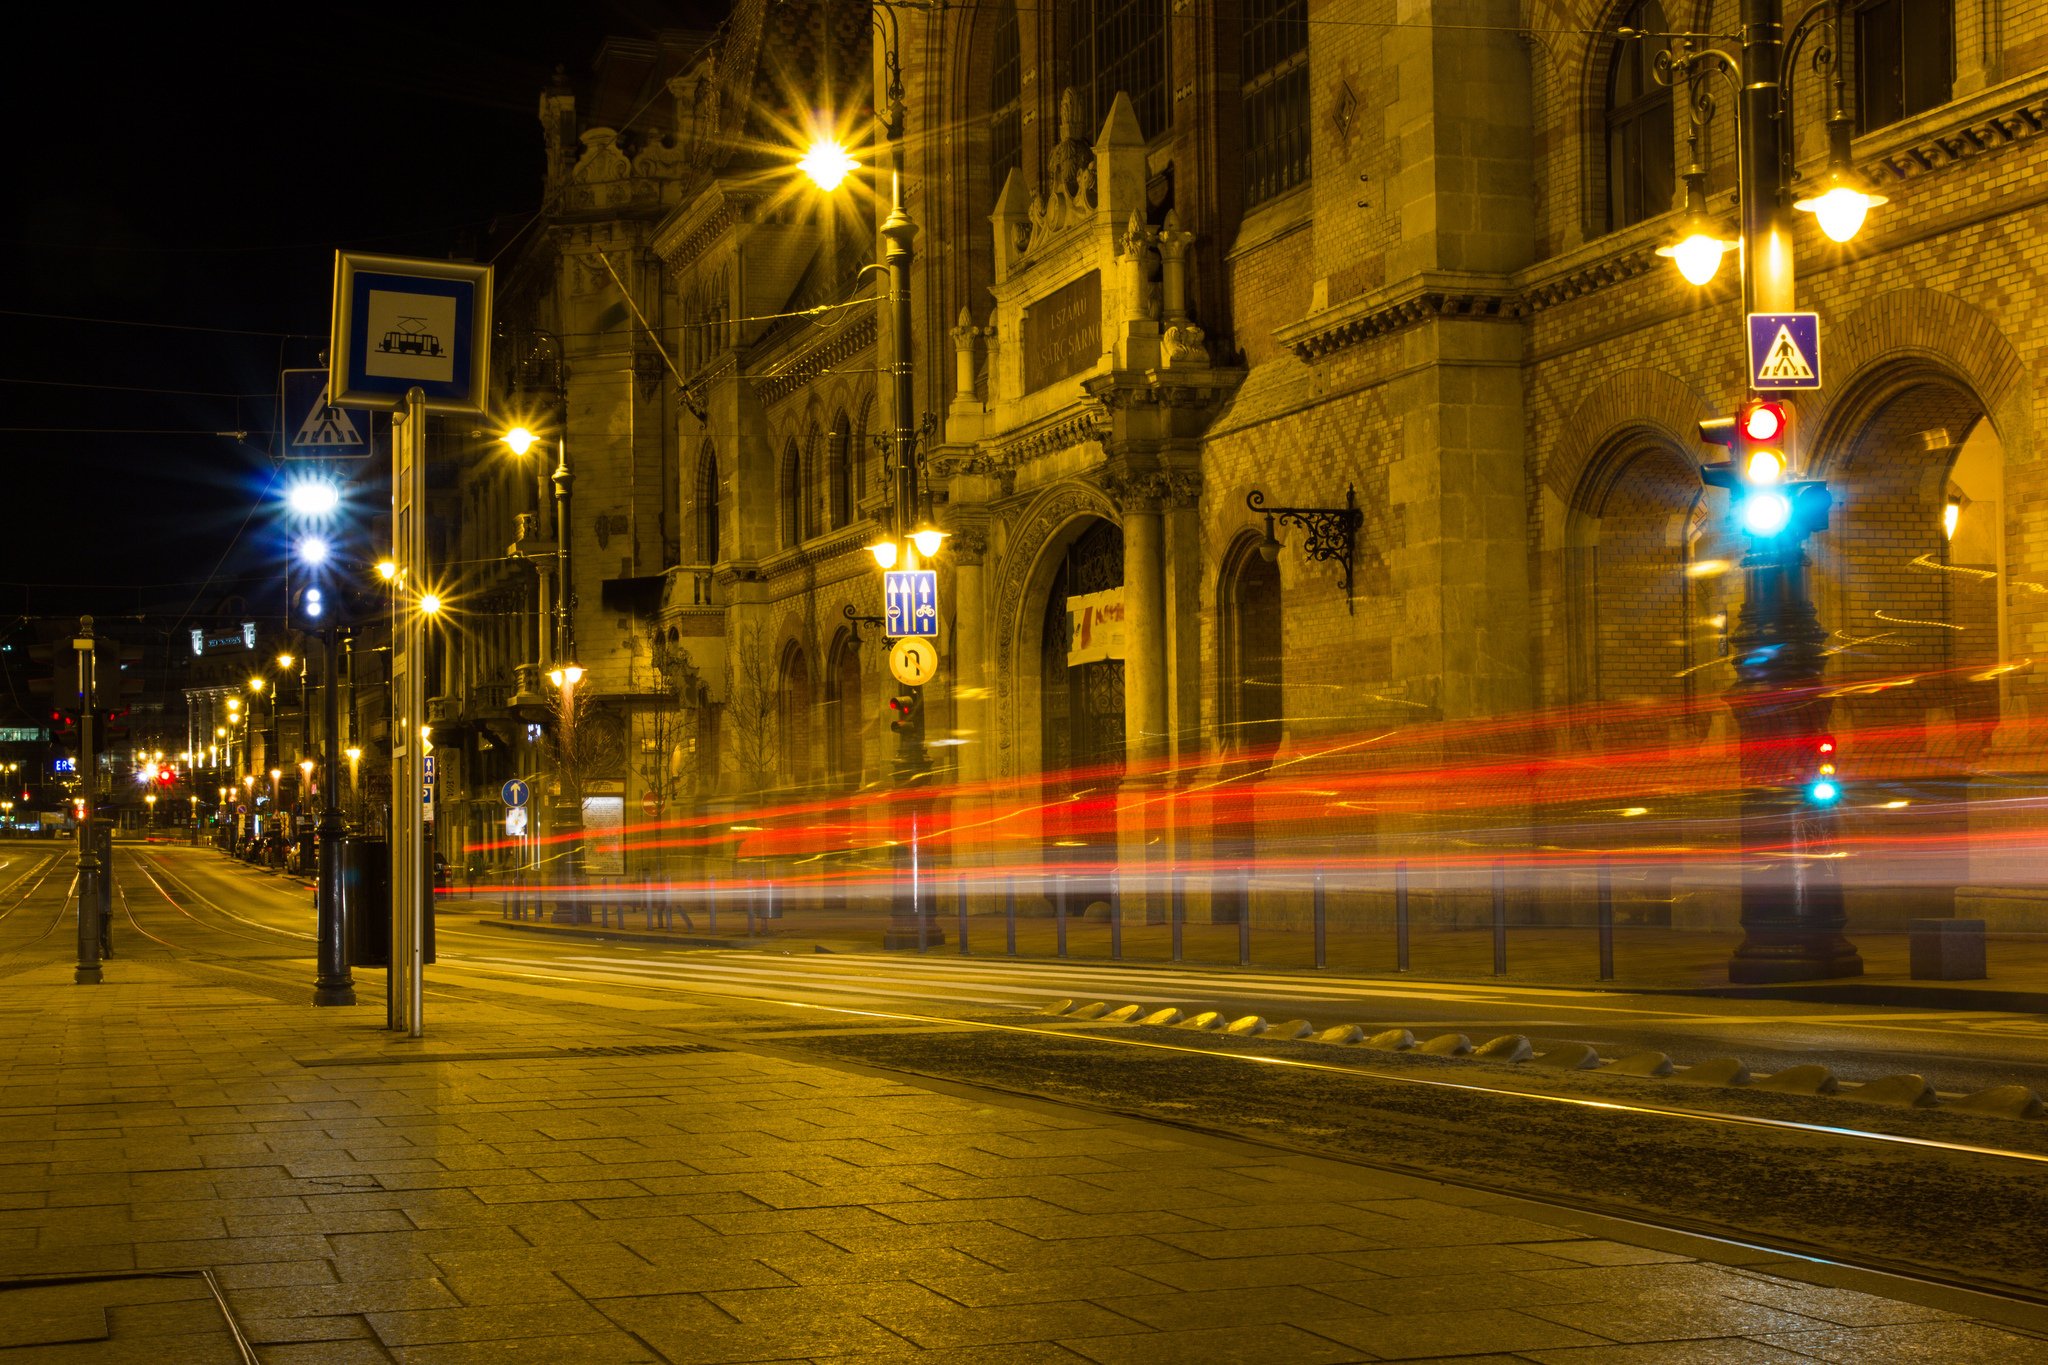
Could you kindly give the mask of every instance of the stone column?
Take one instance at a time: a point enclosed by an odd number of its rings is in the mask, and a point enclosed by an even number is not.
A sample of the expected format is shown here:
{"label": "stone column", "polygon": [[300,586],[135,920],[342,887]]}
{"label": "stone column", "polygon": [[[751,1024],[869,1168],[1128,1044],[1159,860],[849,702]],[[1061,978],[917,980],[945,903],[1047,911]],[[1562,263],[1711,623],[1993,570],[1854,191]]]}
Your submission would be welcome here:
{"label": "stone column", "polygon": [[974,783],[987,777],[990,767],[989,754],[993,739],[987,724],[988,681],[986,659],[983,567],[987,544],[986,532],[978,527],[958,530],[948,543],[954,564],[954,627],[953,656],[956,737],[965,742],[958,748],[960,780]]}
{"label": "stone column", "polygon": [[1148,487],[1124,500],[1125,713],[1127,776],[1134,777],[1166,751],[1167,717],[1167,659],[1161,499]]}

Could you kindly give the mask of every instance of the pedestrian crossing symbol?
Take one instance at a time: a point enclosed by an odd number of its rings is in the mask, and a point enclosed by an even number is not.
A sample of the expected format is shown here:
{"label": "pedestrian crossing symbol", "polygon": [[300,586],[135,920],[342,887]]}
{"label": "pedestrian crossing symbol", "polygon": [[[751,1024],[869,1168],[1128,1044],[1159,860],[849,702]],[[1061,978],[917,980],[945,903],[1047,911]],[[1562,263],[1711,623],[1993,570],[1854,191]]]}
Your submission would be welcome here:
{"label": "pedestrian crossing symbol", "polygon": [[1817,313],[1749,314],[1751,387],[1760,390],[1812,389],[1820,387],[1820,363]]}
{"label": "pedestrian crossing symbol", "polygon": [[374,455],[371,415],[367,410],[329,406],[328,397],[328,371],[316,369],[282,371],[282,394],[284,421],[284,452],[287,458],[311,459],[364,458]]}
{"label": "pedestrian crossing symbol", "polygon": [[306,415],[293,439],[295,446],[332,449],[337,453],[355,453],[353,448],[366,447],[366,443],[347,410],[327,406],[324,401],[325,393],[323,388],[322,400],[316,409]]}

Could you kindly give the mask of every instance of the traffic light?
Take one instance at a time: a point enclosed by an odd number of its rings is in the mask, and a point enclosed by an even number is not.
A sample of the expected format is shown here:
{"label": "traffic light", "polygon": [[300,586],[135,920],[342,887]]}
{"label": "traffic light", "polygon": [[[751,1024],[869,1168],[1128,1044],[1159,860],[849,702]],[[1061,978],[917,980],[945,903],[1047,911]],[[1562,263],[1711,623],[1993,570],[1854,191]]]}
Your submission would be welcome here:
{"label": "traffic light", "polygon": [[1739,527],[1755,541],[1767,543],[1789,536],[1794,544],[1810,532],[1827,529],[1831,496],[1823,480],[1788,481],[1792,413],[1788,403],[1751,397],[1733,417],[1709,419],[1697,424],[1702,442],[1731,449],[1731,460],[1702,467],[1702,478],[1707,485],[1728,488],[1733,496],[1732,513]]}
{"label": "traffic light", "polygon": [[326,590],[318,585],[308,585],[298,589],[293,595],[290,627],[301,630],[317,631],[331,624],[330,613],[331,609]]}
{"label": "traffic light", "polygon": [[1810,758],[1813,770],[1812,777],[1805,789],[1808,800],[1816,806],[1832,806],[1842,795],[1835,762],[1836,745],[1832,736],[1823,736],[1813,742]]}
{"label": "traffic light", "polygon": [[908,690],[891,695],[887,701],[891,729],[900,734],[920,728],[922,723],[921,690]]}

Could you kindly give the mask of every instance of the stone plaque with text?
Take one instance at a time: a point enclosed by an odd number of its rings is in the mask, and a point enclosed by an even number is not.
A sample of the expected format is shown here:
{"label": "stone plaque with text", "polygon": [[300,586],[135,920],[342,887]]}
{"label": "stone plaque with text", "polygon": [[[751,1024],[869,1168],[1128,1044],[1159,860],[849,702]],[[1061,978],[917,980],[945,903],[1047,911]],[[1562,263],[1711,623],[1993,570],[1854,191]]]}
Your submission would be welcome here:
{"label": "stone plaque with text", "polygon": [[1092,367],[1102,353],[1100,271],[1093,271],[1032,304],[1025,312],[1023,328],[1024,390],[1029,393]]}

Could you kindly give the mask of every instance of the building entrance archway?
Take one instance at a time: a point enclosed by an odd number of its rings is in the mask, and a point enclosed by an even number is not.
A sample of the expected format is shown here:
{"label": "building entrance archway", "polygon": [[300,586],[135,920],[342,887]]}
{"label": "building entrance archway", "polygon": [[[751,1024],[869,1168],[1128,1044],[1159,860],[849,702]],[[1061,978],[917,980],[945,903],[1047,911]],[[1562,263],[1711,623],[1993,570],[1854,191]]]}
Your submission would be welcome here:
{"label": "building entrance archway", "polygon": [[1045,601],[1039,663],[1041,781],[1045,803],[1044,840],[1059,863],[1072,866],[1080,879],[1071,884],[1070,909],[1078,911],[1091,900],[1107,896],[1107,879],[1116,859],[1115,793],[1123,775],[1125,755],[1125,665],[1120,648],[1106,644],[1102,610],[1113,605],[1119,615],[1124,575],[1122,530],[1115,523],[1096,517],[1071,539],[1052,579]]}

